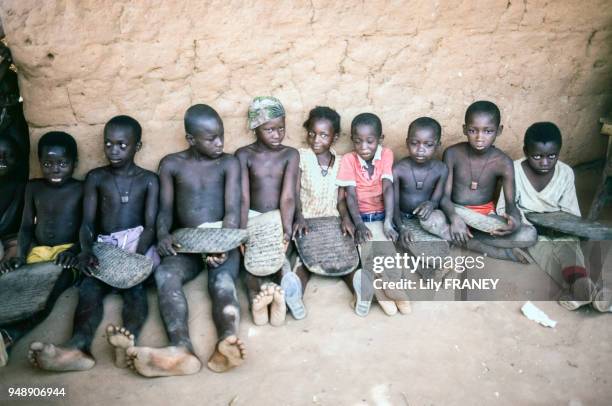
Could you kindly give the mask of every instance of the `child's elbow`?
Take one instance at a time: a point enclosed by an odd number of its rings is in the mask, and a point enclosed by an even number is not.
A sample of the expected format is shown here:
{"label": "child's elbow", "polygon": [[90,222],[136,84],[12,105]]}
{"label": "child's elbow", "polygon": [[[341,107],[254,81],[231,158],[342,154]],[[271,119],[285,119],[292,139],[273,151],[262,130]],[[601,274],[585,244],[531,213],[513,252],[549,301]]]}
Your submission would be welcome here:
{"label": "child's elbow", "polygon": [[284,196],[282,200],[283,205],[287,207],[295,207],[295,197],[292,195],[286,195],[288,196]]}

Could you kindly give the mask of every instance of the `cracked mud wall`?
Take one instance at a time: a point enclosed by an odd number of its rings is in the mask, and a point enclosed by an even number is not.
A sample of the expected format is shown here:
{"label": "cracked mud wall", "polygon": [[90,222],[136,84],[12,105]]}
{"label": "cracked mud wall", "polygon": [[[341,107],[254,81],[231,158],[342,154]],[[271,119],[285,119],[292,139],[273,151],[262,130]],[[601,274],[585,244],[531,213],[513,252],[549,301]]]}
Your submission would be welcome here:
{"label": "cracked mud wall", "polygon": [[[153,170],[162,156],[185,147],[182,119],[185,109],[195,103],[208,103],[218,110],[224,120],[228,153],[254,140],[245,124],[247,106],[252,96],[271,94],[281,99],[288,113],[286,144],[300,147],[305,136],[301,126],[310,107],[329,104],[341,113],[343,133],[337,149],[342,152],[351,149],[347,135],[352,117],[367,110],[382,117],[386,145],[394,149],[397,158],[405,156],[404,139],[409,121],[424,115],[435,117],[443,125],[443,147],[463,139],[461,127],[466,106],[476,99],[489,99],[500,105],[505,131],[496,143],[514,158],[520,157],[524,130],[535,121],[549,120],[558,123],[565,137],[562,159],[574,164],[604,157],[606,140],[599,133],[598,119],[612,108],[612,9],[608,0],[566,0],[557,2],[524,0],[438,1],[219,1],[1,0],[0,17],[20,75],[20,85],[34,146],[41,134],[51,130],[65,130],[77,138],[80,154],[79,176],[104,162],[101,134],[104,123],[115,114],[130,114],[142,122],[144,146],[136,161]],[[39,174],[35,147],[31,157],[35,175]]]}

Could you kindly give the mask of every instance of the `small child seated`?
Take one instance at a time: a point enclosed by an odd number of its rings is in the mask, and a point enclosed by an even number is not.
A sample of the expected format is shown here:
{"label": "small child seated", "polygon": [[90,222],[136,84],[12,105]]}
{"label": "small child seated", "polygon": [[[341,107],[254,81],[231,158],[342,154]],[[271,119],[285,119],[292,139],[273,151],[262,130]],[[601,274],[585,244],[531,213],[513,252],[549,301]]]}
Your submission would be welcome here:
{"label": "small child seated", "polygon": [[[562,144],[561,132],[555,124],[548,122],[539,122],[530,126],[525,133],[523,150],[526,157],[514,161],[514,168],[516,184],[516,204],[523,216],[523,221],[528,222],[524,217],[525,212],[538,212],[542,213],[562,211],[581,217],[576,193],[573,169],[558,159]],[[582,306],[590,304],[597,310],[603,312],[612,312],[610,292],[605,288],[599,289],[590,278],[585,266],[585,261],[578,239],[570,236],[538,235],[538,243],[528,249],[529,253],[540,267],[544,270],[560,285],[566,289],[559,301],[560,305],[569,310],[575,310]],[[499,215],[505,214],[505,201],[500,197],[496,207]]]}
{"label": "small child seated", "polygon": [[19,234],[16,257],[2,262],[0,272],[9,272],[28,264],[51,261],[65,269],[55,284],[44,309],[28,319],[0,326],[0,347],[9,347],[31,330],[48,316],[60,294],[77,281],[78,272],[75,268],[80,247],[78,243],[79,229],[81,223],[83,187],[81,182],[72,177],[77,161],[77,145],[73,137],[64,132],[50,132],[43,135],[38,142],[38,154],[43,178],[33,179],[28,182],[25,195],[25,204]]}
{"label": "small child seated", "polygon": [[[391,150],[383,147],[381,143],[384,138],[381,120],[373,113],[363,113],[356,116],[351,123],[351,135],[354,151],[343,156],[336,183],[345,190],[348,209],[356,229],[356,239],[359,244],[364,243],[369,240],[380,241],[393,241],[397,240],[398,235],[393,226],[393,211],[394,207],[393,184],[393,154]],[[364,316],[368,313],[373,294],[369,272],[362,271],[352,279],[365,281],[358,290],[355,286],[356,300],[356,312]],[[397,313],[398,307],[400,311],[409,312],[409,301],[394,300],[380,296],[378,302],[388,316]]]}
{"label": "small child seated", "polygon": [[[310,231],[307,226],[306,219],[321,217],[340,217],[342,230],[344,234],[354,235],[354,228],[347,209],[344,194],[337,185],[336,181],[342,157],[332,147],[340,135],[340,115],[334,110],[328,107],[318,106],[310,111],[308,118],[303,125],[306,132],[306,140],[310,148],[299,148],[300,160],[298,181],[296,185],[296,209],[293,230],[293,238],[299,238]],[[299,256],[294,267],[295,273],[299,278],[300,298],[302,297],[311,274],[301,262]],[[353,290],[352,281],[355,271],[343,278]],[[288,302],[289,308],[293,306]]]}
{"label": "small child seated", "polygon": [[[512,161],[506,154],[493,146],[497,136],[502,134],[503,127],[500,123],[500,111],[494,103],[487,101],[477,101],[467,108],[463,130],[468,141],[449,146],[444,153],[444,160],[448,168],[448,175],[441,204],[442,209],[450,221],[450,227],[444,218],[433,216],[421,223],[426,230],[445,239],[465,246],[474,251],[486,254],[495,258],[527,263],[527,254],[521,249],[533,245],[538,237],[533,226],[522,224],[520,214],[514,202],[514,175]],[[454,203],[484,215],[495,216],[494,198],[498,182],[502,183],[507,210],[504,216],[507,223],[489,234],[468,228],[465,221],[455,212]]]}
{"label": "small child seated", "polygon": [[24,202],[24,196],[27,180],[27,170],[24,177],[24,170],[23,165],[29,158],[22,151],[17,142],[14,138],[7,134],[2,134],[0,137],[0,260],[7,260],[15,256],[17,251],[17,235],[21,218]]}
{"label": "small child seated", "polygon": [[[112,244],[127,251],[145,255],[160,263],[153,245],[155,234],[155,220],[157,215],[159,188],[157,175],[136,165],[133,158],[141,146],[141,125],[130,116],[115,116],[104,127],[104,151],[110,165],[90,170],[84,185],[83,221],[80,232],[81,252],[79,256],[79,268],[88,275],[92,273],[98,265],[98,260],[92,251],[94,241]],[[51,371],[74,371],[91,369],[96,363],[90,351],[95,332],[103,317],[103,298],[115,289],[92,276],[86,276],[79,288],[79,297],[74,317],[73,334],[69,341],[60,346],[35,342],[30,345],[30,360],[34,366]],[[117,290],[123,297],[122,318],[126,328],[111,326],[107,329],[108,340],[116,349],[115,365],[125,367],[125,350],[133,345],[147,316],[148,306],[145,288],[142,283],[128,289]]]}
{"label": "small child seated", "polygon": [[[249,128],[254,131],[256,138],[254,143],[238,149],[235,154],[240,162],[242,191],[241,208],[241,228],[246,228],[250,210],[260,214],[279,209],[281,218],[287,257],[293,248],[290,243],[295,209],[295,189],[298,178],[299,154],[297,150],[282,144],[285,134],[285,111],[280,101],[273,97],[255,97],[249,107],[248,116]],[[269,323],[276,326],[284,324],[286,314],[285,293],[279,285],[291,286],[290,292],[298,309],[301,303],[298,293],[301,289],[296,284],[296,279],[289,266],[285,266],[272,276],[273,282],[267,282],[265,277],[246,273],[247,290],[254,322],[257,326]],[[289,275],[286,279],[283,275]]]}
{"label": "small child seated", "polygon": [[395,164],[393,168],[395,208],[394,213],[394,222],[396,227],[400,232],[399,245],[406,250],[410,241],[414,241],[414,238],[407,229],[402,228],[402,220],[416,217],[425,221],[432,215],[444,217],[444,213],[437,208],[444,192],[444,187],[448,173],[446,165],[441,161],[434,159],[434,155],[440,144],[441,134],[441,125],[435,120],[428,117],[422,117],[413,121],[409,126],[406,142],[410,155]]}

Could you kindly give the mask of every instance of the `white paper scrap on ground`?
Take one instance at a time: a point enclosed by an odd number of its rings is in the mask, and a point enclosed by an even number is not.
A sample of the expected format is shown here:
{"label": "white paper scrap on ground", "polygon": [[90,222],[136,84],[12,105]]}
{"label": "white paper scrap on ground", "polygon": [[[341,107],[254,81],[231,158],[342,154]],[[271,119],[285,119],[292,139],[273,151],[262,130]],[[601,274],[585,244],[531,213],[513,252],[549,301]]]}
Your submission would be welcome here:
{"label": "white paper scrap on ground", "polygon": [[522,313],[529,319],[538,323],[544,326],[553,328],[556,326],[557,322],[549,318],[544,312],[528,300],[521,308]]}

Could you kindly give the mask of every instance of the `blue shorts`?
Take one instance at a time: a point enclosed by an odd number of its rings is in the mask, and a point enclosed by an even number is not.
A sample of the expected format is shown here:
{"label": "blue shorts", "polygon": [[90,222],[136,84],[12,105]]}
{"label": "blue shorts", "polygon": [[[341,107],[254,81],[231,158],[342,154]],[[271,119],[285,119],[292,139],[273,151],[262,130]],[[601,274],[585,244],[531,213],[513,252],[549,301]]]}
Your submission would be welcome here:
{"label": "blue shorts", "polygon": [[385,212],[375,212],[371,213],[360,213],[360,214],[362,221],[367,222],[384,221],[385,217]]}

